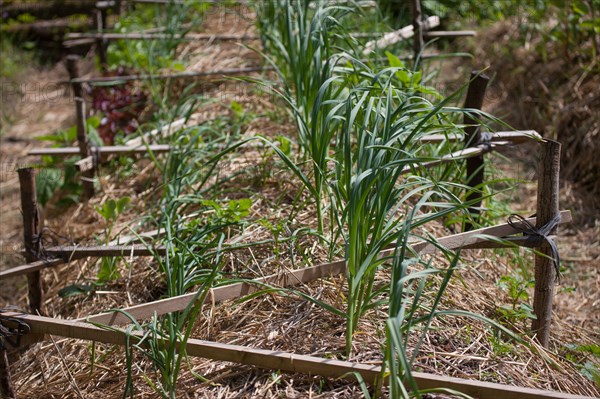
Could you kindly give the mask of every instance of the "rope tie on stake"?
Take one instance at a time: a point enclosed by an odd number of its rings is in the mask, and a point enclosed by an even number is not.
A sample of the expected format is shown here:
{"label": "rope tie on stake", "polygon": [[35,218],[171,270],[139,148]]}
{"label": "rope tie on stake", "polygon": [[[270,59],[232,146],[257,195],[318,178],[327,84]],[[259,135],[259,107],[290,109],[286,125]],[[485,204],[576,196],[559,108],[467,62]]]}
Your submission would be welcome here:
{"label": "rope tie on stake", "polygon": [[556,272],[555,280],[559,282],[561,277],[560,268],[560,258],[557,246],[553,239],[549,236],[550,232],[558,226],[561,220],[560,214],[555,215],[549,222],[539,228],[536,227],[528,221],[523,216],[516,214],[511,214],[508,219],[507,222],[510,226],[519,231],[522,232],[526,238],[525,245],[538,246],[545,242],[548,243],[551,249],[554,267]]}
{"label": "rope tie on stake", "polygon": [[477,145],[483,147],[485,152],[487,153],[492,151],[493,147],[492,142],[493,134],[489,132],[482,132],[481,131],[479,140],[477,144]]}
{"label": "rope tie on stake", "polygon": [[[0,349],[5,350],[9,350],[7,344],[14,348],[20,347],[21,337],[30,332],[31,330],[30,326],[22,320],[16,318],[6,317],[0,317]],[[9,306],[4,308],[0,309],[0,314],[7,312],[18,312],[25,313],[15,306]],[[7,321],[9,325],[4,325]]]}

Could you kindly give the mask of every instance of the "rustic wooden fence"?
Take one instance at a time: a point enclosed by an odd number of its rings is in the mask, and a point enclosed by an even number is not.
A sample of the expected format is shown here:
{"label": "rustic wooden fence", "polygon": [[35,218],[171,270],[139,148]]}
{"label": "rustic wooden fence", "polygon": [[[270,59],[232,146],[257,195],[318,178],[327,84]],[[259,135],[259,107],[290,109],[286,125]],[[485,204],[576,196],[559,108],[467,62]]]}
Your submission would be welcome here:
{"label": "rustic wooden fence", "polygon": [[[552,264],[556,255],[552,250],[549,237],[557,225],[571,220],[570,211],[558,212],[558,172],[560,145],[554,141],[544,140],[539,142],[537,217],[533,217],[444,237],[438,239],[439,245],[450,250],[492,248],[520,246],[536,247],[534,306],[536,317],[532,329],[540,343],[546,347],[549,338],[555,270]],[[40,231],[33,168],[19,169],[23,213],[25,254],[28,264],[0,272],[0,278],[27,275],[30,309],[33,314],[43,314],[43,295],[40,282],[41,270],[89,257],[126,256],[135,257],[140,256],[165,255],[165,249],[134,245],[89,247],[62,247],[40,248]],[[272,369],[338,378],[348,378],[348,373],[359,373],[367,383],[379,379],[380,367],[308,356],[191,339],[186,346],[188,355],[234,362]],[[110,326],[130,323],[130,319],[116,311],[89,316],[79,320],[62,320],[10,311],[0,311],[0,322],[4,329],[20,337],[21,345],[37,341],[45,334],[123,345],[125,341],[124,333],[100,328],[88,323],[103,324]],[[242,297],[264,288],[265,284],[280,287],[287,287],[345,273],[346,262],[342,260],[278,274],[255,280],[211,289],[206,301],[212,303]],[[509,397],[529,398],[576,397],[552,392],[500,385],[420,373],[414,373],[421,388],[441,387],[450,388],[482,398]],[[120,309],[138,320],[183,310],[197,297],[197,292]],[[517,143],[537,138],[530,133],[507,132],[498,134],[496,140],[511,138]],[[436,252],[440,248],[424,241],[410,243],[415,253],[426,254]],[[0,381],[11,381],[4,345],[2,356]],[[462,151],[475,150],[466,155],[482,155],[483,149],[474,147]],[[465,158],[464,154],[454,154],[452,160]],[[392,249],[382,252],[381,256],[393,255]],[[428,140],[435,141],[442,138],[432,136]],[[484,236],[499,238],[491,241]],[[439,163],[422,166],[433,167]]]}
{"label": "rustic wooden fence", "polygon": [[[465,226],[465,232],[439,238],[439,244],[449,250],[522,246],[537,248],[535,259],[534,321],[531,329],[542,346],[547,346],[550,333],[552,303],[556,274],[555,264],[558,260],[551,239],[558,224],[571,221],[570,211],[560,211],[558,202],[560,143],[544,140],[534,131],[502,132],[482,136],[476,119],[467,114],[465,148],[419,167],[432,168],[442,163],[467,160],[467,184],[475,188],[483,183],[485,153],[505,146],[534,141],[539,145],[537,216],[474,230],[472,223]],[[120,325],[131,321],[118,311],[103,313],[76,320],[60,320],[44,316],[40,271],[80,259],[119,256],[164,256],[166,251],[162,247],[151,248],[141,245],[120,245],[92,247],[60,247],[42,248],[40,238],[42,233],[35,191],[35,171],[29,168],[19,170],[24,228],[24,254],[27,264],[0,272],[1,279],[25,275],[28,281],[28,295],[31,314],[5,310],[0,311],[0,321],[5,338],[12,335],[18,338],[17,347],[41,340],[47,334],[121,345],[125,345],[125,334],[119,331],[102,329],[91,324]],[[354,373],[360,374],[366,382],[373,382],[380,377],[380,367],[303,355],[190,339],[186,346],[188,355],[257,366],[263,368],[345,379]],[[78,147],[43,149],[34,149],[28,154],[61,156],[80,154],[79,168],[82,173],[86,196],[92,196],[94,172],[100,155],[171,151],[169,146],[144,145],[138,140],[127,146],[90,147],[85,128],[85,106],[82,84],[157,78],[157,76],[136,76],[82,79],[79,75],[76,57],[70,56],[67,63],[76,106]],[[287,287],[345,273],[346,265],[344,260],[269,276],[264,278],[211,289],[207,298],[210,303],[242,297],[261,289],[267,284],[279,287]],[[482,398],[577,398],[573,395],[419,373],[413,373],[421,388],[449,388]],[[184,310],[197,296],[197,292],[121,309],[137,319]],[[414,37],[415,58],[422,53],[425,38],[432,37],[424,26],[418,1],[412,1],[413,25],[402,30],[398,40]],[[472,109],[481,109],[488,81],[484,74],[473,72],[464,107]],[[9,398],[12,393],[9,367],[6,353],[8,340],[4,338],[0,350],[0,388]],[[104,33],[107,17],[100,12],[98,19],[99,33],[71,38],[102,41],[101,49],[107,40],[125,38]],[[199,72],[158,76],[164,79],[247,73],[250,69],[229,71]],[[435,252],[438,248],[427,242],[412,242],[414,252],[424,254]],[[462,138],[432,135],[421,140],[433,143]],[[100,2],[99,11],[114,6],[115,2]],[[478,200],[478,191],[474,189],[467,200]],[[184,120],[173,122],[173,128],[182,127]],[[453,32],[438,32],[438,36],[451,36]],[[393,250],[383,251],[380,256],[390,256]],[[479,207],[474,205],[472,212],[476,217]],[[463,36],[471,33],[455,32],[455,36]],[[482,236],[490,236],[502,240],[489,240]],[[161,2],[161,0],[144,0],[143,2]],[[381,40],[396,40],[388,36]]]}

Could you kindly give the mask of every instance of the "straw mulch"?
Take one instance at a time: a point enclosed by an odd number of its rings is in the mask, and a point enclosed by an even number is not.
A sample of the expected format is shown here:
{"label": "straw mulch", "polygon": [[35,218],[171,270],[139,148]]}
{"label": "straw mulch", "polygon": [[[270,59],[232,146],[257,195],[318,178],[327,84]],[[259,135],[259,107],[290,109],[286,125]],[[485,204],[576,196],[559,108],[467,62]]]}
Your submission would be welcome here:
{"label": "straw mulch", "polygon": [[[600,277],[591,267],[600,257],[599,249],[586,247],[590,236],[581,236],[577,228],[565,228],[558,243],[570,268],[563,278],[557,295],[551,347],[548,352],[526,337],[527,345],[518,344],[498,335],[488,325],[463,318],[448,318],[436,321],[419,354],[415,368],[430,373],[594,396],[600,393],[565,357],[573,354],[565,345],[598,343],[600,320],[597,309]],[[345,321],[297,296],[271,294],[243,302],[231,301],[204,307],[195,327],[194,338],[325,357],[341,358],[344,348]],[[85,398],[100,395],[107,398],[122,397],[126,382],[125,357],[122,348],[96,343],[93,366],[91,358],[92,345],[85,341],[50,337],[25,351],[11,366],[19,398]],[[296,374],[288,374],[193,357],[179,375],[178,398],[344,398],[363,397],[356,383]],[[89,295],[62,299],[57,294],[65,285],[93,280],[99,267],[94,261],[80,261],[43,272],[46,313],[53,317],[76,318],[114,308],[155,300],[165,293],[155,261],[148,259],[123,260],[120,266],[122,278]],[[499,307],[511,304],[511,298],[497,283],[500,277],[513,274],[520,262],[530,262],[532,255],[523,250],[516,253],[509,251],[471,251],[465,254],[443,302],[444,308],[468,310],[499,320]],[[250,220],[263,218],[275,223],[289,216],[298,185],[289,172],[281,172],[275,158],[265,159],[259,148],[245,148],[222,166],[221,173],[244,172],[228,183],[232,197],[255,191]],[[146,184],[159,178],[145,161],[136,163],[132,177],[103,176],[103,192],[88,203],[71,208],[68,212],[53,215],[47,222],[58,237],[67,237],[78,242],[93,242],[92,235],[100,234],[101,222],[93,206],[123,195],[132,196],[132,207],[120,220],[136,220],[152,201],[152,186]],[[288,242],[241,249],[228,254],[225,271],[247,277],[258,277],[284,270],[305,266],[326,261],[326,255],[313,238],[299,238],[293,252]],[[383,325],[387,309],[381,308],[370,312],[362,321],[356,336],[354,362],[380,362],[384,333]],[[325,302],[343,309],[344,279],[337,277],[313,282],[299,289]],[[158,381],[159,377],[148,359],[135,352],[133,372],[135,398],[154,398],[158,396],[144,380]],[[264,223],[252,223],[244,230],[229,238],[230,242],[242,243],[274,238]],[[290,126],[278,126],[266,118],[258,118],[246,126],[245,135],[262,134],[273,135],[288,131]],[[524,184],[515,194],[516,211],[526,214],[534,203],[534,184]],[[226,95],[221,103],[204,105],[197,110],[201,122],[230,112]],[[234,98],[249,110],[263,110],[270,105],[251,91],[245,91]],[[24,278],[15,282],[17,296],[2,295],[3,303],[25,306]],[[295,216],[298,226],[315,224],[314,210],[308,206]],[[222,83],[206,88],[206,95],[218,97],[232,87]],[[436,236],[452,234],[439,223],[426,228]],[[531,169],[525,166],[517,171],[506,169],[523,178],[532,177]],[[523,321],[509,324],[515,331],[526,331],[529,323]],[[378,276],[379,283],[389,280],[389,275],[382,271]],[[128,232],[127,223],[123,223],[114,230]],[[211,54],[224,54],[218,43]],[[562,292],[561,287],[576,287],[575,292]],[[433,262],[442,267],[446,260],[439,258]],[[247,27],[237,24],[238,29],[245,31]],[[144,188],[132,191],[137,184]]]}

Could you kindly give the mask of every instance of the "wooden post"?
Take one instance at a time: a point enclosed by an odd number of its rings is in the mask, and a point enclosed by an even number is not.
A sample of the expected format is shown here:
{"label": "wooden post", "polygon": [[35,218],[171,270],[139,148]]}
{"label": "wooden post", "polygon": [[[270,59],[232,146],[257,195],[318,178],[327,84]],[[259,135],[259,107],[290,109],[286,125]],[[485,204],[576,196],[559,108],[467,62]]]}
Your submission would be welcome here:
{"label": "wooden post", "polygon": [[[472,71],[471,77],[464,106],[464,108],[480,110],[482,108],[489,78],[478,71]],[[466,171],[467,177],[466,184],[474,189],[466,196],[466,201],[476,200],[481,198],[481,193],[474,190],[484,182],[484,157],[483,154],[476,157],[468,158],[466,162]],[[465,129],[465,139],[466,147],[470,147],[478,145],[480,140],[480,127],[477,119],[465,113],[464,120],[464,124],[468,125]],[[481,199],[470,208],[470,212],[473,217],[477,218],[480,212],[478,208],[481,206]],[[467,220],[463,230],[468,231],[474,228],[473,224]]]}
{"label": "wooden post", "polygon": [[124,15],[127,11],[127,1],[123,0],[116,0],[116,9],[119,15]]}
{"label": "wooden post", "polygon": [[[79,68],[78,63],[81,58],[77,55],[71,54],[66,57],[66,65],[70,80],[72,81],[80,78]],[[77,98],[77,97],[82,98],[84,96],[82,83],[78,82],[72,82],[71,85],[74,97]]]}
{"label": "wooden post", "polygon": [[[89,158],[92,155],[89,146],[87,138],[87,129],[85,115],[85,103],[83,98],[76,97],[75,99],[77,115],[77,138],[81,159]],[[94,196],[94,176],[95,168],[93,168],[86,170],[81,173],[84,192],[84,197],[88,199]]]}
{"label": "wooden post", "polygon": [[[96,49],[100,65],[101,71],[106,72],[108,67],[107,52],[107,41],[104,39],[99,37],[96,42]],[[96,26],[98,33],[103,33],[107,27],[107,11],[106,6],[102,5],[98,5],[98,8],[96,12]]]}
{"label": "wooden post", "polygon": [[[30,168],[23,168],[18,170],[19,181],[20,183],[21,205],[23,217],[23,234],[25,250],[25,257],[28,263],[37,261],[41,246],[40,239],[41,228],[36,196],[35,179],[34,169]],[[27,274],[28,284],[28,296],[30,309],[33,314],[42,313],[42,292],[40,271],[36,271]]]}
{"label": "wooden post", "polygon": [[412,20],[414,32],[413,41],[413,46],[415,65],[418,65],[418,60],[424,46],[423,23],[421,7],[420,0],[412,0],[411,3]]}
{"label": "wooden post", "polygon": [[[559,212],[559,184],[561,143],[551,140],[546,140],[540,144],[540,151],[538,167],[537,214],[536,227],[540,228],[553,219]],[[535,255],[535,277],[534,300],[534,312],[537,318],[532,321],[532,332],[536,334],[536,338],[542,346],[548,347],[550,332],[552,312],[552,304],[556,274],[552,258],[553,254],[549,244],[545,241],[538,249],[539,253],[544,255]],[[549,233],[554,233],[556,229]]]}
{"label": "wooden post", "polygon": [[16,397],[13,386],[11,376],[10,369],[10,365],[8,360],[7,351],[4,346],[0,345],[0,398],[12,399]]}
{"label": "wooden post", "polygon": [[[69,55],[66,59],[66,64],[71,82],[76,108],[77,126],[77,137],[80,154],[82,159],[86,158],[91,155],[87,139],[86,115],[84,97],[83,84],[77,81],[80,77],[78,64],[80,57],[76,55]],[[84,197],[89,200],[94,194],[94,170],[92,169],[82,173],[83,186],[84,190]]]}

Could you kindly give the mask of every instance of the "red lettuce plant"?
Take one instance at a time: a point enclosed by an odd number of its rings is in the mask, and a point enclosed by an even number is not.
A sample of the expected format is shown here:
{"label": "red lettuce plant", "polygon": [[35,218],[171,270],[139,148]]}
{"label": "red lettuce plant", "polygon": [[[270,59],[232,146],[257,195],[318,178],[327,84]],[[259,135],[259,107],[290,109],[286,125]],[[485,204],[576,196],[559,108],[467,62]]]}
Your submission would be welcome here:
{"label": "red lettuce plant", "polygon": [[[139,126],[138,119],[140,114],[144,109],[147,103],[147,96],[131,82],[126,83],[118,86],[95,86],[91,93],[93,111],[103,113],[100,125],[97,130],[100,137],[106,145],[113,145],[117,133],[121,132],[126,135],[135,132]],[[123,76],[125,72],[124,68],[120,68],[110,73],[106,76]]]}

